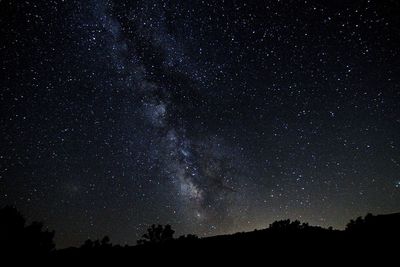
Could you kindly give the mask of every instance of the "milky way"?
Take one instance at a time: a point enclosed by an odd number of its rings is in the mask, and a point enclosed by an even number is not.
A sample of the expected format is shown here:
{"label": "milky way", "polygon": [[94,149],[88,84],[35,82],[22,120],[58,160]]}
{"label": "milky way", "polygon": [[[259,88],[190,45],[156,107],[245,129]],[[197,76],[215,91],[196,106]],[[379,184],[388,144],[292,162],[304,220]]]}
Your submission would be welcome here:
{"label": "milky way", "polygon": [[[152,175],[167,179],[175,186],[176,193],[181,201],[187,205],[184,213],[204,224],[211,224],[214,229],[215,225],[224,223],[229,216],[227,210],[234,204],[231,195],[236,192],[231,186],[236,177],[228,172],[232,166],[229,158],[221,144],[222,140],[218,141],[207,140],[208,136],[203,136],[194,140],[188,136],[186,128],[192,126],[181,113],[186,109],[185,102],[173,97],[190,97],[190,90],[196,90],[201,95],[201,86],[196,85],[190,57],[186,56],[180,45],[166,30],[165,17],[162,11],[157,8],[157,1],[152,2],[138,3],[136,9],[143,10],[153,9],[150,19],[146,13],[136,15],[134,23],[138,21],[142,24],[134,28],[136,33],[146,40],[131,40],[123,36],[120,23],[112,17],[110,2],[94,1],[92,10],[97,20],[90,24],[100,24],[108,37],[108,43],[104,52],[111,55],[110,61],[121,75],[123,82],[122,89],[141,94],[141,107],[145,120],[149,123],[150,131],[157,132],[157,138],[152,139],[153,147],[149,148],[160,153],[153,159],[159,168]],[[160,75],[164,77],[181,75],[186,84],[175,83],[167,84],[162,80],[155,80],[142,59],[138,59],[137,42],[145,41],[148,49],[155,49],[161,54],[159,59]]]}
{"label": "milky way", "polygon": [[152,223],[171,224],[178,234],[216,235],[265,227],[274,220],[290,218],[324,226],[342,228],[349,219],[369,212],[382,213],[397,212],[400,208],[399,146],[400,138],[400,52],[399,19],[400,5],[395,1],[246,1],[108,1],[50,1],[1,1],[1,61],[0,205],[15,205],[30,220],[40,220],[56,232],[57,246],[79,245],[86,239],[109,235],[114,243],[133,244]]}

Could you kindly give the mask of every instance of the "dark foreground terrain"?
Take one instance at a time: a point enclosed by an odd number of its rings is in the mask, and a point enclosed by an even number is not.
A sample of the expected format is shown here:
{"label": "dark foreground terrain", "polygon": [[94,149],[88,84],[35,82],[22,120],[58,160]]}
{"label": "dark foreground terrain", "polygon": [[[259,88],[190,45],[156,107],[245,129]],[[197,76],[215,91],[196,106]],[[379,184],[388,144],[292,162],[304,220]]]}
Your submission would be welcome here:
{"label": "dark foreground terrain", "polygon": [[[54,232],[43,231],[41,223],[36,223],[26,226],[22,216],[13,208],[5,208],[0,211],[1,235],[1,258],[4,262],[11,259],[16,262],[21,260],[33,262],[38,260],[57,265],[69,265],[103,263],[127,265],[178,264],[178,263],[190,265],[198,263],[232,262],[295,263],[312,261],[324,266],[333,263],[343,265],[350,260],[355,262],[376,263],[382,266],[388,266],[385,262],[397,258],[400,254],[400,213],[374,216],[370,214],[350,221],[345,230],[339,230],[327,229],[289,220],[277,221],[273,223],[266,229],[228,235],[200,238],[194,235],[190,235],[173,238],[174,232],[170,226],[151,226],[136,246],[125,246],[113,245],[107,237],[97,241],[87,240],[80,248],[71,248],[56,250],[53,241]],[[397,266],[397,262],[391,262],[391,266]]]}

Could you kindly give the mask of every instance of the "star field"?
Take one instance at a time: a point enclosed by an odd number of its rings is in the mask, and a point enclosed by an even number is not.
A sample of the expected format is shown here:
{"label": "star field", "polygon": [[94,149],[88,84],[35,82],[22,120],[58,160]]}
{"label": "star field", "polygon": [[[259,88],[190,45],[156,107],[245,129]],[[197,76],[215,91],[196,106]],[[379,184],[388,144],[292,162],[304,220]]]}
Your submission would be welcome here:
{"label": "star field", "polygon": [[48,227],[55,230],[57,247],[78,246],[87,238],[98,238],[107,234],[113,243],[134,244],[151,223],[171,224],[178,234],[192,233],[204,236],[251,230],[265,227],[274,220],[292,218],[318,225],[342,228],[349,219],[363,214],[399,212],[400,206],[400,36],[400,4],[395,1],[285,1],[275,0],[253,1],[199,1],[105,0],[73,1],[52,0],[48,1],[4,1],[0,3],[1,17],[0,166],[0,205],[15,205],[31,220],[43,220]]}

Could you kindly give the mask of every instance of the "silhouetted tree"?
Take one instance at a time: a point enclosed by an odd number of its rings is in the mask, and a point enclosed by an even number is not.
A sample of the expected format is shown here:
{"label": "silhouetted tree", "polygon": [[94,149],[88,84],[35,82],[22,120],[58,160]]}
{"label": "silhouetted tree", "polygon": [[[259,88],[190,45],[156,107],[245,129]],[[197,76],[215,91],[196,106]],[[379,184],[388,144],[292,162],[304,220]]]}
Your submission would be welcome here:
{"label": "silhouetted tree", "polygon": [[299,221],[297,220],[292,222],[288,219],[286,220],[284,220],[276,221],[271,224],[270,223],[269,229],[273,231],[288,231],[297,230],[301,229],[301,225]]}
{"label": "silhouetted tree", "polygon": [[54,233],[54,232],[45,231],[41,230],[43,229],[43,223],[39,222],[33,222],[32,224],[26,227],[25,228],[25,239],[27,247],[37,252],[48,252],[52,251],[55,247],[55,245],[53,241]]}
{"label": "silhouetted tree", "polygon": [[24,231],[25,220],[21,214],[13,207],[8,206],[0,209],[0,240],[2,246],[7,246],[14,245],[14,243],[21,239]]}
{"label": "silhouetted tree", "polygon": [[102,240],[101,241],[101,247],[103,248],[112,247],[112,244],[110,242],[110,238],[108,236],[104,236]]}
{"label": "silhouetted tree", "polygon": [[173,235],[175,232],[171,227],[171,226],[166,224],[164,228],[161,224],[157,226],[153,224],[150,228],[147,229],[147,233],[143,234],[141,239],[136,242],[139,244],[145,244],[150,243],[152,244],[165,242],[173,239]]}
{"label": "silhouetted tree", "polygon": [[86,249],[92,249],[94,246],[94,242],[90,239],[89,239],[85,241],[83,245],[81,245],[81,248]]}
{"label": "silhouetted tree", "polygon": [[43,230],[43,224],[39,222],[33,222],[32,224],[25,226],[25,220],[21,214],[13,207],[8,206],[0,209],[0,246],[2,251],[11,252],[17,252],[23,254],[29,253],[39,255],[51,252],[56,247],[53,241],[54,235],[54,231],[50,232],[46,230]]}
{"label": "silhouetted tree", "polygon": [[360,216],[361,217],[358,217],[354,220],[350,220],[350,221],[346,226],[346,231],[353,232],[359,232],[367,230],[370,228],[372,228],[374,225],[374,217],[373,215],[369,213],[364,218]]}
{"label": "silhouetted tree", "polygon": [[112,242],[111,244],[110,239],[108,236],[104,236],[101,240],[97,239],[98,240],[93,241],[90,239],[86,240],[82,246],[81,244],[81,248],[86,249],[92,249],[107,248],[112,247]]}

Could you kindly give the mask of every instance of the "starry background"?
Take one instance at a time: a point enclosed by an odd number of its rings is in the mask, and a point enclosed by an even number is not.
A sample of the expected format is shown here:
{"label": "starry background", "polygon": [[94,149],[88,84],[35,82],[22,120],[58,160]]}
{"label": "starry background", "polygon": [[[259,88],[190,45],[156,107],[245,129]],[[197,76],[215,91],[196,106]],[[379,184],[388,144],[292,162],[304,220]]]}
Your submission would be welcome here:
{"label": "starry background", "polygon": [[68,1],[1,1],[0,182],[0,205],[16,205],[29,220],[40,220],[56,232],[57,247],[81,245],[86,238],[99,238],[108,233],[114,243],[133,244],[151,223],[171,224],[178,234],[192,233],[204,236],[259,229],[278,219],[292,218],[323,226],[342,228],[349,219],[368,213],[387,213],[400,211],[400,4],[396,1],[283,1],[275,0],[253,1],[110,1],[106,0]]}

